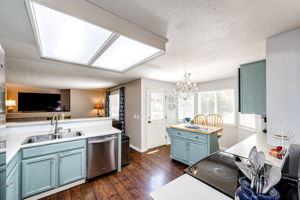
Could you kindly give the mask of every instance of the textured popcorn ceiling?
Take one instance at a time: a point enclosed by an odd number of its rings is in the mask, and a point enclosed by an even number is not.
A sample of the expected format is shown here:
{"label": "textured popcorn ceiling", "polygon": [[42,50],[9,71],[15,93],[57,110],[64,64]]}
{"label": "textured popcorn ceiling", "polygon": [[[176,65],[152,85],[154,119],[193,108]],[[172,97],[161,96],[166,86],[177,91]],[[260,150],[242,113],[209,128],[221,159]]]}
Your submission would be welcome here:
{"label": "textured popcorn ceiling", "polygon": [[121,74],[77,65],[73,65],[39,59],[34,38],[23,1],[19,0],[0,0],[0,42],[4,47],[8,56],[7,78],[9,82],[50,87],[73,88],[95,88],[108,87],[141,77],[173,82],[181,80],[185,65],[192,74],[192,79],[199,82],[236,76],[236,68],[241,64],[265,58],[265,38],[283,32],[300,27],[300,0],[294,0],[189,0],[88,0],[90,2],[150,31],[169,39],[167,50],[165,54],[149,62]]}

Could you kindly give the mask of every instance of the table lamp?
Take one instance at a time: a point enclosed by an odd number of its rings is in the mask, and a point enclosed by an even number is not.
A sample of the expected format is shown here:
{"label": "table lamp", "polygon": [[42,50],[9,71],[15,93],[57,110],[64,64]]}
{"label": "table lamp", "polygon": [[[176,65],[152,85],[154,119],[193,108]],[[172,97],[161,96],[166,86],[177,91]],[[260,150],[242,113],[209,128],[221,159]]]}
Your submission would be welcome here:
{"label": "table lamp", "polygon": [[97,111],[97,116],[100,117],[100,110],[103,110],[104,109],[104,105],[102,104],[95,104],[95,109],[97,109],[98,113]]}
{"label": "table lamp", "polygon": [[16,101],[14,100],[6,100],[6,105],[8,108],[8,112],[13,112],[13,107],[16,106]]}

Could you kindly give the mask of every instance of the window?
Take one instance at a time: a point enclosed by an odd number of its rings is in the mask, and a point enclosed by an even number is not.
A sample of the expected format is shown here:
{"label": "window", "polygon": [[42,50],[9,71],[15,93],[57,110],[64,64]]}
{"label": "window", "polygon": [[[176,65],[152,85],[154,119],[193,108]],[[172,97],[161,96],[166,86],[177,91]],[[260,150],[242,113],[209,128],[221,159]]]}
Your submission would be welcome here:
{"label": "window", "polygon": [[195,116],[194,111],[194,99],[193,97],[186,100],[182,99],[183,98],[178,97],[178,119],[181,120],[186,117],[190,117],[193,118]]}
{"label": "window", "polygon": [[110,117],[116,120],[119,120],[119,93],[117,92],[113,93],[109,96],[109,105],[110,113]]}
{"label": "window", "polygon": [[152,92],[150,93],[151,111],[151,120],[155,120],[164,119],[164,106],[165,94],[161,92]]}
{"label": "window", "polygon": [[244,114],[240,113],[239,117],[240,116],[239,126],[242,128],[251,129],[252,129],[252,130],[256,128],[255,118],[255,114]]}
{"label": "window", "polygon": [[198,110],[199,114],[207,115],[210,114],[218,114],[222,116],[224,125],[225,124],[235,124],[235,93],[233,89],[228,89],[230,90],[211,91],[205,92],[199,92],[198,97]]}

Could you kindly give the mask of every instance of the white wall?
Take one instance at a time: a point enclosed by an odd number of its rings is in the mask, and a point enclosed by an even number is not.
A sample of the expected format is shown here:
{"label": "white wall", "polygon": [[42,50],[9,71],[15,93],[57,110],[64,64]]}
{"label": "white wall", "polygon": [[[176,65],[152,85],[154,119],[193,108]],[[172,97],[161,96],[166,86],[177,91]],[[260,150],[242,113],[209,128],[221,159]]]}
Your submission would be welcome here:
{"label": "white wall", "polygon": [[[239,142],[244,139],[252,135],[249,131],[241,129],[239,129],[238,124],[238,81],[237,76],[233,78],[219,80],[200,83],[198,85],[198,89],[200,92],[203,91],[221,90],[226,89],[234,89],[235,91],[235,118],[236,120],[235,125],[224,125],[223,134],[223,136],[219,139],[220,147],[223,148],[228,148]],[[195,109],[195,115],[196,113],[197,115],[198,111],[197,105]],[[195,99],[195,104],[198,101],[197,96]]]}
{"label": "white wall", "polygon": [[[293,143],[300,143],[300,136],[299,132],[300,128],[300,116],[299,118],[300,108],[299,104],[300,100],[300,28],[292,31],[271,37],[267,39],[267,54],[266,52],[267,60],[267,118],[268,132],[269,134],[271,129],[280,129],[280,118],[284,117],[284,126],[288,129],[293,130],[297,132],[296,136],[292,140]],[[273,144],[281,144],[279,142],[268,135],[268,143]]]}

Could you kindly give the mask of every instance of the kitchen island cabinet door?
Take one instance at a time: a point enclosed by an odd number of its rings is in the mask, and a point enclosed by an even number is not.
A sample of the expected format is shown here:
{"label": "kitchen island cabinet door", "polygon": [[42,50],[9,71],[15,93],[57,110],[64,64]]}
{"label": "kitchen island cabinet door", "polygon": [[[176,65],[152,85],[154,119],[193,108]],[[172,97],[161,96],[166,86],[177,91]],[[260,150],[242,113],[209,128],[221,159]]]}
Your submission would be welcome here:
{"label": "kitchen island cabinet door", "polygon": [[187,139],[180,136],[174,135],[172,137],[172,156],[176,158],[186,162],[188,159],[187,143]]}
{"label": "kitchen island cabinet door", "polygon": [[207,144],[202,143],[193,141],[189,141],[188,144],[188,160],[190,165],[191,165],[206,157],[208,155]]}
{"label": "kitchen island cabinet door", "polygon": [[55,153],[51,155],[43,156],[30,159],[23,160],[22,163],[22,198],[27,197],[52,189],[56,187],[56,165],[57,161]]}
{"label": "kitchen island cabinet door", "polygon": [[76,149],[78,150],[74,150],[65,152],[59,154],[59,186],[61,186],[81,179],[85,178],[86,170],[85,165],[86,167],[86,164],[85,159],[86,161],[85,152],[86,154],[85,149]]}

